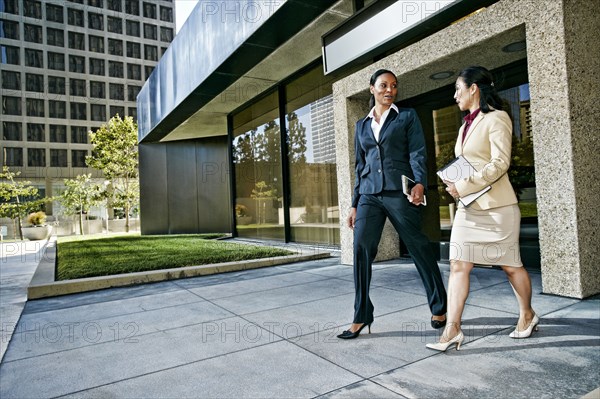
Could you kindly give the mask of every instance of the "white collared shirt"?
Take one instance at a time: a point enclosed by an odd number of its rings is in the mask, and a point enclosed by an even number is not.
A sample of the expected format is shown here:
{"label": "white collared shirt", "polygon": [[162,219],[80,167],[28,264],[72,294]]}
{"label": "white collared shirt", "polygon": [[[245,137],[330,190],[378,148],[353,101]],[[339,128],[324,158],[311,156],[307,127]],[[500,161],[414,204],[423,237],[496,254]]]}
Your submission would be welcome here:
{"label": "white collared shirt", "polygon": [[381,128],[384,124],[387,117],[390,111],[390,109],[394,109],[398,114],[399,111],[396,105],[392,103],[390,107],[381,115],[379,124],[376,121],[374,115],[375,107],[373,107],[367,116],[372,119],[371,123],[371,127],[376,141],[379,142],[379,136]]}

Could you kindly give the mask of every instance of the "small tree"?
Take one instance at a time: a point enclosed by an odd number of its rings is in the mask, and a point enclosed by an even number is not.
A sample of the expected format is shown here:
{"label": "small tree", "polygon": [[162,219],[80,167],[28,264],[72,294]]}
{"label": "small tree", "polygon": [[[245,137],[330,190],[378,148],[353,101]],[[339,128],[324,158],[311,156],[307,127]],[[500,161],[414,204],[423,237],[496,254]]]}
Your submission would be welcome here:
{"label": "small tree", "polygon": [[51,201],[51,198],[38,198],[38,189],[31,185],[31,181],[15,181],[15,177],[21,174],[18,172],[11,172],[7,166],[3,166],[2,173],[0,173],[0,198],[2,201],[0,204],[0,217],[6,217],[12,219],[15,224],[15,232],[18,229],[20,239],[23,240],[22,227],[22,218],[26,217],[29,213],[40,210],[47,201]]}
{"label": "small tree", "polygon": [[269,200],[271,201],[277,198],[277,190],[267,185],[265,181],[260,181],[255,184],[256,188],[252,190],[251,198],[257,201],[257,216],[258,224],[266,223],[266,205]]}
{"label": "small tree", "polygon": [[65,179],[64,181],[66,188],[59,200],[63,207],[66,214],[71,215],[79,214],[79,221],[80,231],[82,235],[84,234],[83,223],[83,215],[88,213],[92,206],[97,205],[102,199],[102,185],[95,183],[91,180],[91,174],[77,176],[75,179]]}
{"label": "small tree", "polygon": [[132,117],[126,117],[122,119],[116,114],[107,124],[103,124],[96,132],[90,132],[89,134],[93,148],[92,155],[86,158],[86,165],[103,171],[104,177],[111,182],[111,195],[110,202],[115,206],[124,207],[126,220],[125,231],[129,232],[129,213],[139,203],[138,161],[137,138],[138,128]]}

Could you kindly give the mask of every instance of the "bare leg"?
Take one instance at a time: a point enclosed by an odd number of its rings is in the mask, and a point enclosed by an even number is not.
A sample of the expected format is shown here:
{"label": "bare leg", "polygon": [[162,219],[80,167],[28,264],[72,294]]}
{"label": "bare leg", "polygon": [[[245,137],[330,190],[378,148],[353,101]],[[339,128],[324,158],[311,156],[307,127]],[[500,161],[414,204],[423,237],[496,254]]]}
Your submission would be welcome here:
{"label": "bare leg", "polygon": [[531,285],[531,281],[528,273],[524,267],[518,267],[502,266],[502,268],[507,275],[507,276],[515,294],[519,305],[519,319],[517,325],[517,331],[525,330],[529,325],[535,314],[531,306],[532,289]]}
{"label": "bare leg", "polygon": [[450,270],[450,275],[448,285],[448,311],[447,315],[448,319],[445,329],[440,340],[443,344],[458,335],[461,330],[461,322],[463,310],[469,293],[470,285],[470,273],[474,265],[473,263],[462,261],[451,261]]}

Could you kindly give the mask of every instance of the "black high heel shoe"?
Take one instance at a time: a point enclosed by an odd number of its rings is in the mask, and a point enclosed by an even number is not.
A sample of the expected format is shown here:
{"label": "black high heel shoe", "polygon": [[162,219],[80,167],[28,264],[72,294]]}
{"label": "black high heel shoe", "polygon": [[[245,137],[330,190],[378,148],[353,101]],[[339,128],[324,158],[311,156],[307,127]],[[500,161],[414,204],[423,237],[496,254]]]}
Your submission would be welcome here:
{"label": "black high heel shoe", "polygon": [[363,324],[358,330],[354,332],[347,330],[343,331],[343,333],[336,336],[341,339],[352,339],[357,338],[360,334],[363,328],[366,326],[368,327],[368,332],[370,335],[371,331],[370,327],[371,323],[363,323]]}

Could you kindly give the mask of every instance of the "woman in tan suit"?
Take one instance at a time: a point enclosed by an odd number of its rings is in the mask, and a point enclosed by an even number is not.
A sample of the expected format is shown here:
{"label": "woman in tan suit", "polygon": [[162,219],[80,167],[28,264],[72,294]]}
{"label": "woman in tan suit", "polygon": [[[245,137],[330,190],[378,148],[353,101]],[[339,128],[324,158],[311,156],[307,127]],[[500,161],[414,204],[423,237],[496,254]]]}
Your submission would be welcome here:
{"label": "woman in tan suit", "polygon": [[453,183],[446,181],[446,191],[456,199],[475,193],[491,185],[491,189],[481,196],[468,207],[459,205],[451,232],[450,255],[450,275],[448,285],[448,303],[447,324],[439,342],[435,344],[427,344],[427,348],[442,351],[455,344],[458,351],[464,339],[461,329],[461,318],[469,290],[469,277],[474,264],[491,265],[501,265],[511,283],[519,304],[520,316],[515,330],[510,334],[510,338],[528,338],[540,320],[531,307],[531,280],[521,261],[519,247],[520,213],[515,194],[507,174],[510,163],[512,132],[512,124],[509,116],[502,108],[502,102],[494,86],[492,74],[482,66],[468,67],[460,73],[456,83],[455,99],[461,111],[469,111],[461,128],[455,148],[456,156],[463,155],[477,171],[470,177]]}

